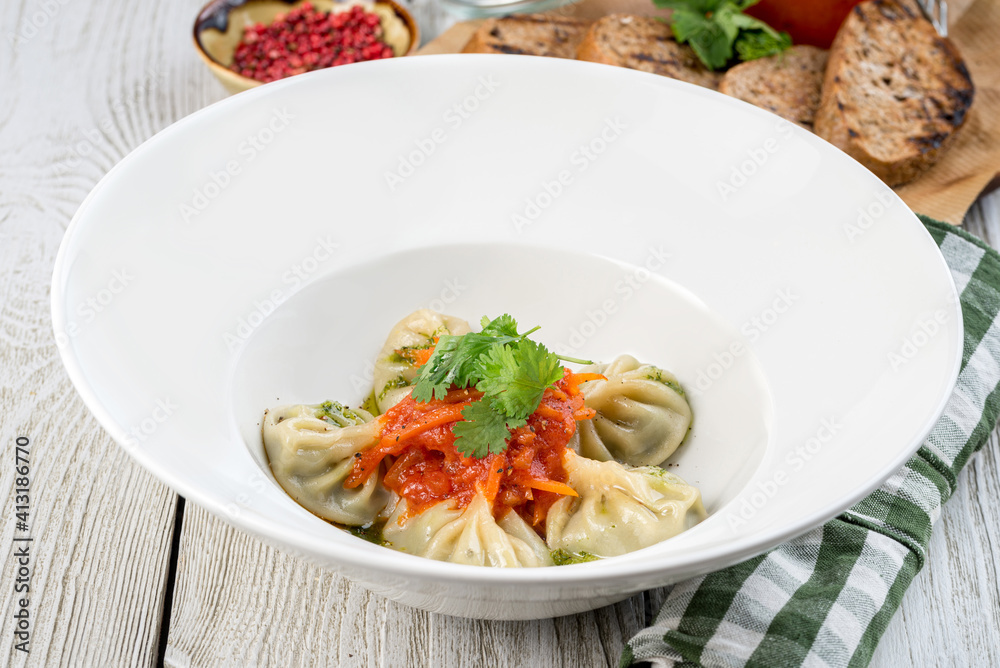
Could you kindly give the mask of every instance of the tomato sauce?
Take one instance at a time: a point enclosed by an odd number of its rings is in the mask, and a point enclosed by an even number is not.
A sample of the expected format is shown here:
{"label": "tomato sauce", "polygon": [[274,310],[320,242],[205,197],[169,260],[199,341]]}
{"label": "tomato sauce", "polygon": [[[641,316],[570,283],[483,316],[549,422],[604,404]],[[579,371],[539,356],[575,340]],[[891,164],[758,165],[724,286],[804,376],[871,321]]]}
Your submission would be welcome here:
{"label": "tomato sauce", "polygon": [[577,385],[598,376],[591,374],[574,374],[566,370],[562,379],[546,390],[537,410],[527,418],[527,425],[512,431],[505,451],[500,454],[490,454],[480,459],[462,454],[455,447],[454,423],[462,420],[461,410],[483,395],[474,389],[452,389],[445,399],[421,403],[408,396],[378,419],[382,421],[381,442],[358,456],[346,486],[357,487],[381,466],[386,466],[384,485],[408,501],[407,516],[413,516],[446,499],[454,499],[462,509],[480,492],[493,504],[494,515],[498,517],[509,508],[517,512],[531,525],[541,532],[549,507],[562,496],[576,494],[566,485],[567,473],[563,465],[563,455],[576,430],[576,421],[593,417],[594,412],[585,406]]}

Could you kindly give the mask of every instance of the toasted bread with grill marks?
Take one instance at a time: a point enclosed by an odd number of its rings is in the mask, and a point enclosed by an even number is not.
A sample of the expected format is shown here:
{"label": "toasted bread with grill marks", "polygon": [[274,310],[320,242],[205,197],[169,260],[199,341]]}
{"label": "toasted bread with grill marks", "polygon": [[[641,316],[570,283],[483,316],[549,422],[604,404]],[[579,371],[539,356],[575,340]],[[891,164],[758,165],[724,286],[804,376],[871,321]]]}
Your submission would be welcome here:
{"label": "toasted bread with grill marks", "polygon": [[590,22],[572,18],[529,14],[489,19],[483,23],[463,49],[463,53],[496,53],[558,57],[571,59],[575,57],[577,47],[590,24]]}
{"label": "toasted bread with grill marks", "polygon": [[822,98],[814,124],[816,133],[848,153],[891,186],[909,182],[933,165],[954,140],[957,131],[964,123],[974,96],[974,87],[961,55],[948,39],[940,37],[931,25],[917,10],[893,0],[869,0],[853,8],[832,45],[824,80]]}
{"label": "toasted bread with grill marks", "polygon": [[720,82],[719,91],[768,110],[788,120],[812,130],[816,111],[821,101],[821,91],[828,52],[813,46],[803,45],[793,47],[781,53],[739,64],[727,71]]}
{"label": "toasted bread with grill marks", "polygon": [[630,68],[662,75],[714,89],[718,87],[720,76],[706,68],[700,61],[691,48],[676,42],[668,25],[654,18],[622,14],[614,14],[604,17],[593,23],[577,49],[577,59]]}

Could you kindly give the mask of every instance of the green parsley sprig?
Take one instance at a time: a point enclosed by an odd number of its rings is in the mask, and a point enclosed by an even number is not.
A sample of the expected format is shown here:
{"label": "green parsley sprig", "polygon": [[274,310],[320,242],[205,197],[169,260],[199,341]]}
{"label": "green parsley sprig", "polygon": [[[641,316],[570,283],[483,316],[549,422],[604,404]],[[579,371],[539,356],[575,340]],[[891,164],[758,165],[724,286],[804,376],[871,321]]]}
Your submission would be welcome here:
{"label": "green parsley sprig", "polygon": [[484,316],[481,322],[482,332],[441,336],[434,352],[417,377],[412,394],[416,401],[427,402],[434,398],[443,399],[453,386],[460,389],[472,386],[485,394],[462,411],[463,421],[456,423],[453,428],[456,449],[465,455],[480,458],[505,451],[511,430],[524,426],[528,417],[538,408],[545,390],[564,376],[560,360],[584,364],[592,362],[556,355],[541,344],[527,338],[538,326],[522,334],[517,332],[517,321],[507,313],[492,320]]}
{"label": "green parsley sprig", "polygon": [[760,0],[652,0],[656,7],[673,9],[670,21],[675,39],[680,43],[688,43],[702,62],[711,70],[723,69],[734,57],[734,49],[740,60],[747,61],[779,53],[791,46],[791,37],[786,33],[776,31],[764,22],[743,13],[746,8],[756,4]]}

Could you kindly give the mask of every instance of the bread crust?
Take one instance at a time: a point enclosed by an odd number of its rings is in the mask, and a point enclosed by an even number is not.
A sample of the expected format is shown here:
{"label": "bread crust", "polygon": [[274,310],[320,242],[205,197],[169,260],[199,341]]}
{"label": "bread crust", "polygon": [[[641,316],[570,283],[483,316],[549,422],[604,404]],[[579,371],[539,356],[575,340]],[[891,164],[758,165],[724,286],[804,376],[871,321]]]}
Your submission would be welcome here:
{"label": "bread crust", "polygon": [[828,55],[825,50],[813,46],[803,45],[794,47],[775,55],[739,64],[728,70],[720,81],[719,91],[768,110],[807,129],[812,129],[816,112],[821,100],[823,79]]}
{"label": "bread crust", "polygon": [[612,14],[595,21],[585,35],[577,50],[576,59],[635,69],[670,77],[716,90],[721,75],[707,69],[700,61],[690,47],[676,42],[668,25],[654,18],[623,14]]}
{"label": "bread crust", "polygon": [[573,18],[551,16],[536,14],[528,14],[488,19],[479,28],[462,50],[463,53],[495,53],[571,58],[575,57],[577,47],[591,22]]}
{"label": "bread crust", "polygon": [[835,38],[824,79],[822,99],[814,121],[816,133],[853,157],[891,186],[907,183],[931,167],[954,141],[957,132],[965,121],[974,96],[974,87],[962,57],[950,40],[940,37],[929,23],[913,9],[894,0],[869,0],[854,8]]}

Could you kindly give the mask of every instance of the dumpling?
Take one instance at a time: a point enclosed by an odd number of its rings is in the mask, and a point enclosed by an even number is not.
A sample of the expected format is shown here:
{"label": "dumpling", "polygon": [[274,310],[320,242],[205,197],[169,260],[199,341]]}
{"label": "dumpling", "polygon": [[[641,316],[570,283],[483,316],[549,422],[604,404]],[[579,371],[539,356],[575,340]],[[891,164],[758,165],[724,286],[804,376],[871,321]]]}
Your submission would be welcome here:
{"label": "dumpling", "polygon": [[352,471],[355,454],[374,446],[379,440],[380,424],[366,411],[348,409],[335,401],[319,405],[299,405],[278,407],[265,412],[262,430],[265,448],[273,474],[283,489],[302,506],[320,517],[349,526],[363,526],[371,523],[388,504],[393,494],[381,484],[381,475],[371,475],[364,484],[354,489],[346,489],[343,483]]}
{"label": "dumpling", "polygon": [[577,554],[585,552],[598,557],[617,556],[655,544],[681,533],[706,517],[700,491],[672,473],[653,466],[633,468],[611,461],[602,462],[590,460],[569,450],[563,458],[568,474],[567,484],[578,493],[580,497],[562,497],[550,507],[546,521],[546,540],[551,550],[562,549]]}
{"label": "dumpling", "polygon": [[374,390],[376,406],[380,412],[384,412],[396,404],[411,391],[410,383],[418,374],[418,370],[412,358],[407,353],[426,349],[434,345],[434,338],[444,335],[461,335],[471,331],[469,323],[463,319],[437,313],[428,309],[420,309],[407,316],[393,327],[376,359],[374,370]]}
{"label": "dumpling", "polygon": [[461,564],[498,567],[536,567],[554,565],[549,550],[545,543],[516,512],[507,511],[497,523],[494,519],[490,505],[482,494],[478,494],[464,510],[457,509],[453,500],[443,501],[400,524],[399,519],[406,510],[406,500],[401,500],[386,524],[383,533],[384,541],[392,548],[412,554],[442,561]]}
{"label": "dumpling", "polygon": [[678,380],[668,372],[651,365],[640,364],[633,356],[621,355],[610,364],[590,366],[584,370],[604,374],[608,380],[589,381],[581,385],[586,405],[597,412],[595,418],[579,423],[579,451],[582,456],[601,461],[615,460],[637,466],[660,464],[674,452],[686,436],[692,421],[692,413]]}

